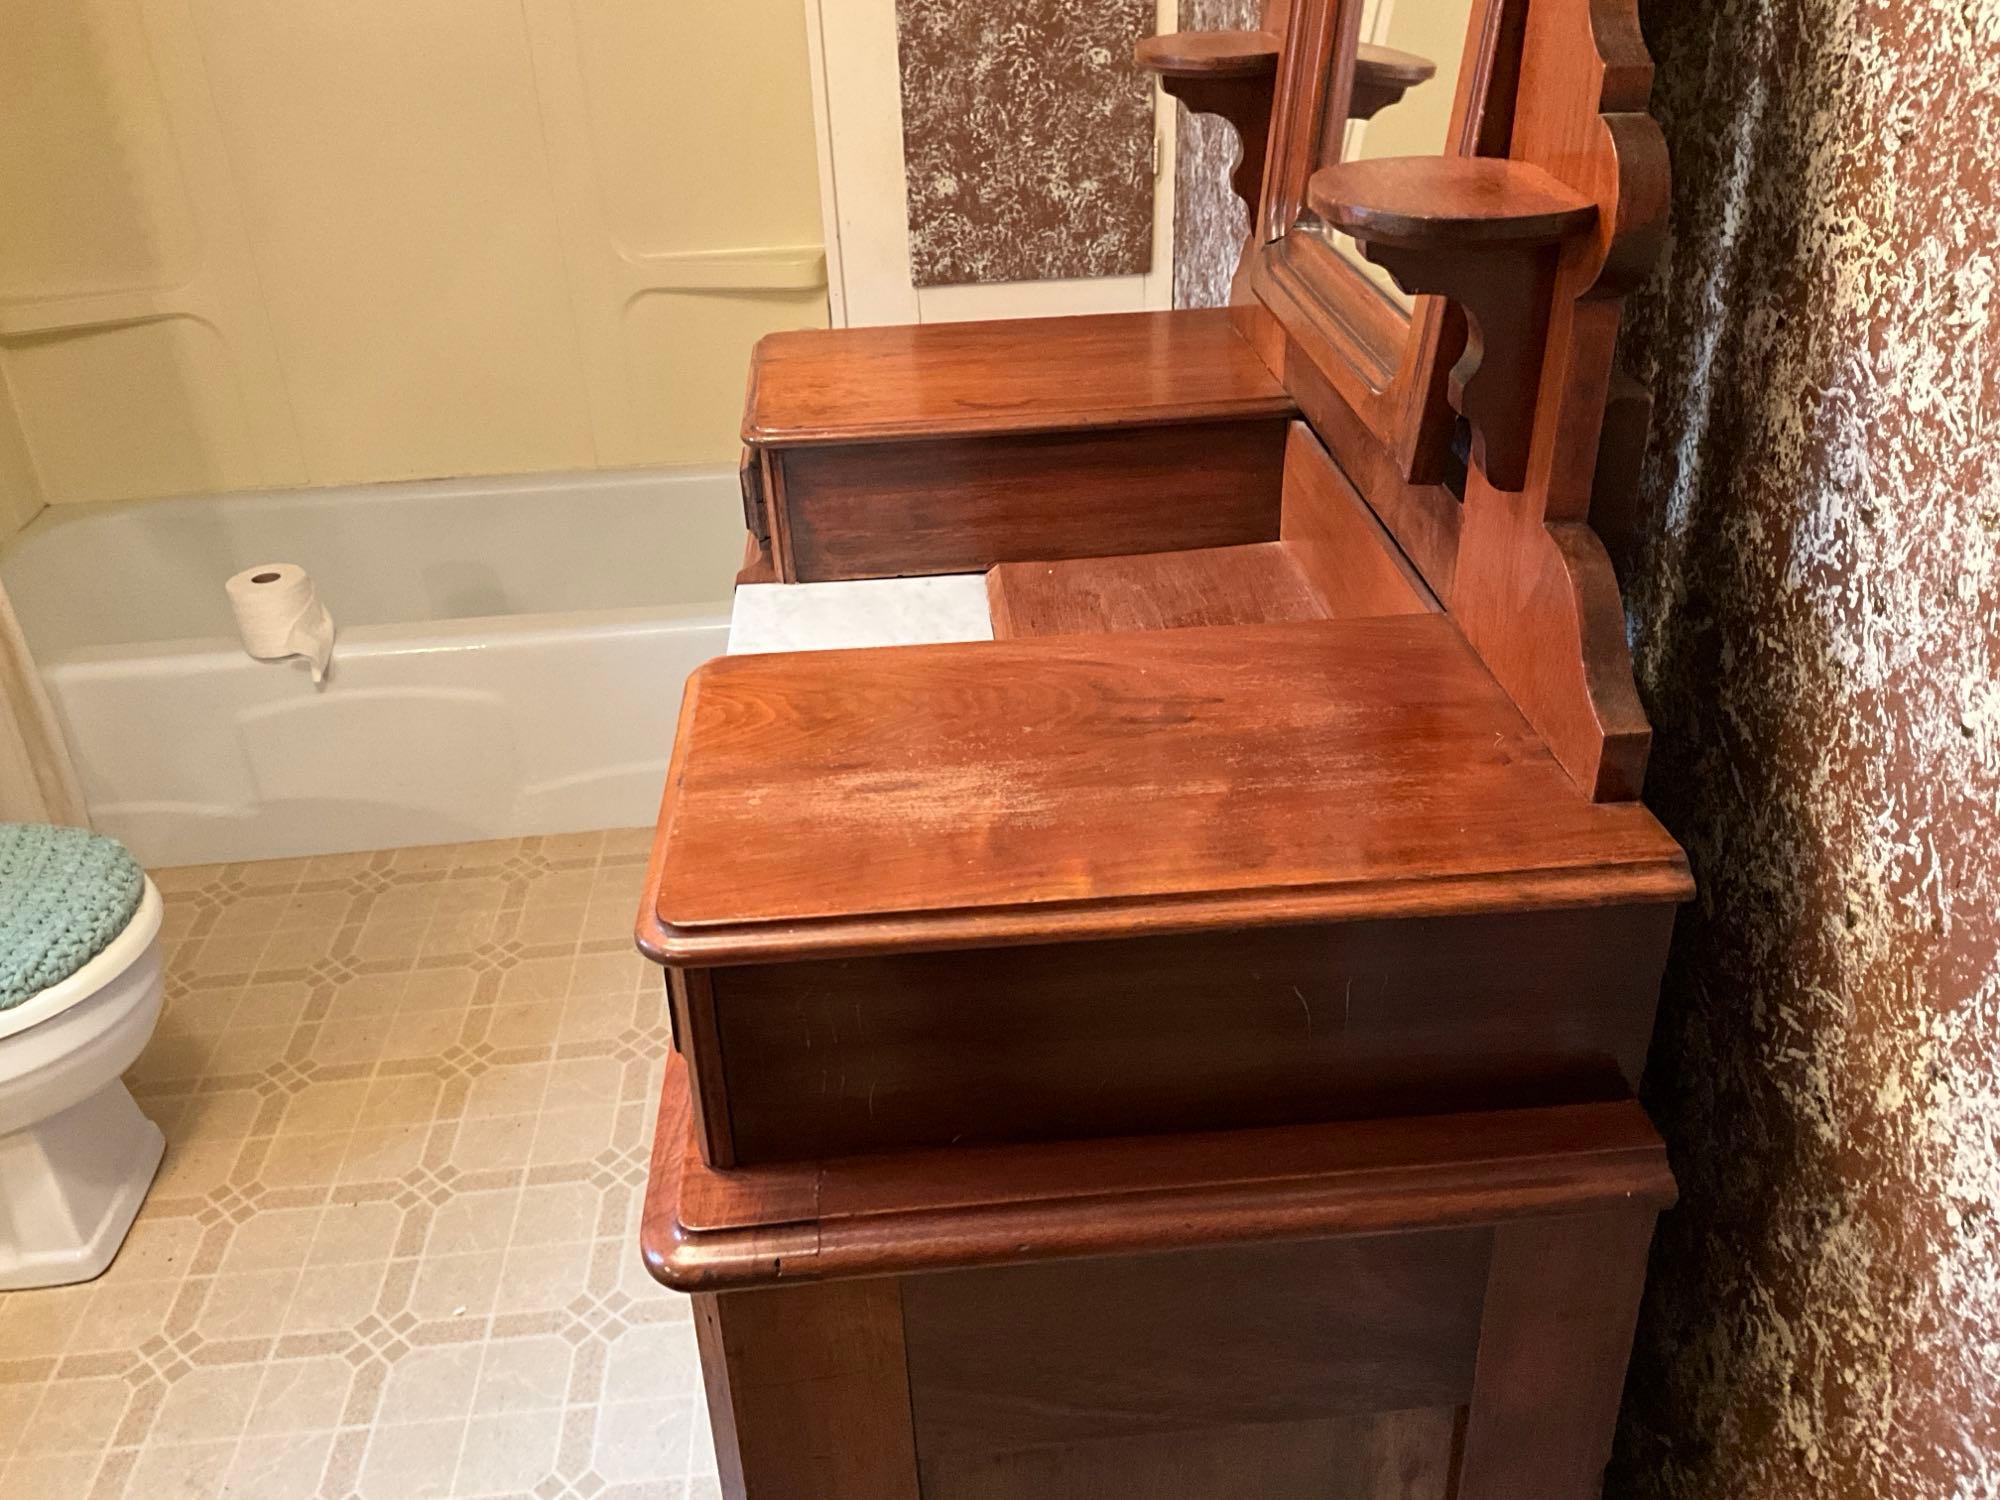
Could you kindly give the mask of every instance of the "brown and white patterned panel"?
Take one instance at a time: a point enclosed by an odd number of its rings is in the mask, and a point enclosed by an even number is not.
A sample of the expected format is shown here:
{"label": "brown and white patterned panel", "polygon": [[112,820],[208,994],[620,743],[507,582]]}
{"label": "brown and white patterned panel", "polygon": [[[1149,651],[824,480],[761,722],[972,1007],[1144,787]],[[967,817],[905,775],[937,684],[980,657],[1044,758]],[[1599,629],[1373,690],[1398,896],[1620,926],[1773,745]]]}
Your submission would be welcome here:
{"label": "brown and white patterned panel", "polygon": [[2000,1495],[2000,499],[1991,440],[2000,418],[2000,7],[1911,0],[1798,6],[1778,0],[1669,4],[1641,10],[1659,71],[1654,101],[1674,159],[1673,237],[1651,287],[1628,303],[1623,358],[1655,393],[1654,439],[1643,482],[1650,515],[1627,582],[1638,679],[1656,730],[1650,798],[1688,850],[1704,889],[1679,922],[1649,1072],[1649,1104],[1674,1150],[1684,1206],[1662,1221],[1612,1494],[1636,1500],[1833,1500]]}
{"label": "brown and white patterned panel", "polygon": [[1134,66],[1133,47],[1156,28],[1154,0],[897,0],[902,112],[912,276],[917,287],[1141,275],[1152,265],[1154,100],[1152,79]]}

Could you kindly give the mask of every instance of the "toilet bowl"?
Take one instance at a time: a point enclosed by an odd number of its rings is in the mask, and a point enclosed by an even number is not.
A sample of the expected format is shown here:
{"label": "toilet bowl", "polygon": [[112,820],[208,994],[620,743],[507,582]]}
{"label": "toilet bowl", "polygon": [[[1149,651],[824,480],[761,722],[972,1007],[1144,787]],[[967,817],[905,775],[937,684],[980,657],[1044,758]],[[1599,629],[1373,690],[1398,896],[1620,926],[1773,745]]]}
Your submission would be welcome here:
{"label": "toilet bowl", "polygon": [[108,1266],[122,1243],[155,1175],[165,1147],[162,1133],[139,1109],[121,1078],[151,1037],[159,1014],[163,987],[160,894],[148,879],[136,911],[116,938],[74,973],[0,1014],[0,1291],[60,1285],[94,1278]]}

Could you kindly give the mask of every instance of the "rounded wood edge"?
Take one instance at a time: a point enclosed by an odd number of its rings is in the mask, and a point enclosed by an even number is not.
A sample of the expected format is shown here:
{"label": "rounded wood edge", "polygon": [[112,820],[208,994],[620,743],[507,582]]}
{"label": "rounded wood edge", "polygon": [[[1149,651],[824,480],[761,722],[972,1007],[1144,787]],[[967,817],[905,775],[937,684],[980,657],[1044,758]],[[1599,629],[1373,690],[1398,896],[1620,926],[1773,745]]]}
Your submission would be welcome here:
{"label": "rounded wood edge", "polygon": [[1088,435],[1101,432],[1295,417],[1298,409],[1292,398],[1281,389],[1257,395],[1135,410],[1129,407],[1080,408],[1054,417],[982,411],[901,420],[813,426],[773,427],[745,423],[742,441],[761,451],[835,447],[866,443],[901,443],[1069,434]]}
{"label": "rounded wood edge", "polygon": [[789,1234],[738,1230],[715,1232],[690,1231],[676,1223],[664,1234],[654,1233],[650,1219],[642,1221],[640,1240],[642,1262],[653,1279],[670,1290],[687,1294],[798,1284],[825,1278],[817,1254],[817,1235],[807,1226],[799,1226]]}
{"label": "rounded wood edge", "polygon": [[[1053,1143],[1043,1149],[1052,1161],[1047,1192],[1015,1193],[1004,1201],[901,1204],[893,1199],[843,1213],[693,1230],[679,1220],[683,1172],[662,1162],[658,1144],[640,1232],[643,1261],[657,1281],[682,1293],[746,1290],[854,1277],[920,1274],[1040,1261],[1374,1234],[1425,1232],[1621,1210],[1656,1214],[1676,1202],[1677,1189],[1662,1142],[1635,1101],[1393,1122],[1367,1121],[1210,1135]],[[1066,1189],[1063,1170],[1076,1156],[1125,1152],[1164,1159],[1188,1143],[1242,1138],[1245,1158],[1260,1161],[1265,1138],[1290,1133],[1329,1135],[1387,1124],[1450,1125],[1467,1140],[1487,1147],[1512,1117],[1553,1111],[1602,1129],[1602,1139],[1565,1147],[1466,1151],[1444,1161],[1367,1164],[1285,1176],[1246,1176],[1154,1187]],[[896,1156],[892,1177],[907,1183],[911,1163],[929,1163],[959,1184],[977,1180],[983,1156],[1014,1156],[1039,1148],[933,1149]],[[669,1100],[663,1100],[662,1130],[689,1171],[703,1171],[688,1148],[686,1112],[668,1135]],[[868,1173],[863,1160],[821,1164],[824,1181]],[[759,1168],[722,1174],[754,1199]],[[667,1090],[685,1089],[685,1068],[671,1068]]]}
{"label": "rounded wood edge", "polygon": [[1597,221],[1598,206],[1535,165],[1503,158],[1441,157],[1378,158],[1338,163],[1315,172],[1308,183],[1308,203],[1327,223],[1359,239],[1408,248],[1475,249],[1481,246],[1549,246],[1587,233]]}
{"label": "rounded wood edge", "polygon": [[660,921],[649,905],[640,912],[635,927],[635,946],[641,955],[662,966],[672,966],[686,961],[674,936],[675,930]]}
{"label": "rounded wood edge", "polygon": [[1194,31],[1162,34],[1140,40],[1133,55],[1140,67],[1166,76],[1194,78],[1247,78],[1275,76],[1281,45],[1280,38],[1263,31]]}
{"label": "rounded wood edge", "polygon": [[1357,71],[1366,73],[1378,82],[1400,85],[1406,89],[1427,82],[1436,75],[1437,65],[1433,60],[1407,51],[1369,42],[1359,42],[1356,51]]}
{"label": "rounded wood edge", "polygon": [[1219,928],[1244,929],[1356,920],[1462,916],[1623,904],[1678,904],[1693,895],[1694,885],[1685,855],[1677,846],[1657,859],[1568,870],[1513,872],[1389,886],[1355,885],[1320,891],[1285,891],[1018,909],[894,914],[730,924],[677,925],[660,918],[650,903],[640,923],[640,950],[655,961],[673,967],[715,967],[798,958],[847,958],[885,954],[1194,933]]}
{"label": "rounded wood edge", "polygon": [[680,1240],[670,1237],[664,1245],[653,1236],[651,1220],[643,1220],[640,1234],[640,1249],[642,1262],[654,1280],[674,1291],[690,1294],[706,1289],[702,1278],[685,1267],[677,1253]]}
{"label": "rounded wood edge", "polygon": [[[1053,1231],[1038,1219],[1039,1205],[984,1214],[969,1238],[965,1215],[932,1213],[851,1226],[848,1233],[826,1237],[811,1253],[791,1258],[771,1256],[759,1235],[745,1230],[690,1232],[673,1254],[651,1270],[662,1284],[682,1293],[752,1290],[851,1278],[941,1273],[1058,1260],[1210,1249],[1292,1241],[1464,1229],[1541,1219],[1558,1219],[1623,1208],[1657,1214],[1676,1201],[1673,1187],[1660,1185],[1647,1165],[1634,1163],[1621,1187],[1600,1196],[1577,1198],[1545,1185],[1529,1185],[1524,1196],[1502,1204],[1501,1195],[1516,1184],[1499,1183],[1484,1204],[1470,1200],[1414,1223],[1404,1214],[1360,1208],[1315,1210],[1284,1202],[1192,1205],[1183,1201],[1105,1205],[1106,1218]],[[1203,1222],[1210,1212],[1229,1216],[1226,1230]]]}

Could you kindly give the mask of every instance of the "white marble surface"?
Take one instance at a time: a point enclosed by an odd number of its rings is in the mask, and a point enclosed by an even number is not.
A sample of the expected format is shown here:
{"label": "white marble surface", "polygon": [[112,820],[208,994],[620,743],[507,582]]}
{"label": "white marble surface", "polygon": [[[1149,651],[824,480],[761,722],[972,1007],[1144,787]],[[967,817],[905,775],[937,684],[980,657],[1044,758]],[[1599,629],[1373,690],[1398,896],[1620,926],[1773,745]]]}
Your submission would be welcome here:
{"label": "white marble surface", "polygon": [[987,640],[993,639],[984,574],[968,574],[826,583],[739,585],[735,592],[728,649],[730,655]]}

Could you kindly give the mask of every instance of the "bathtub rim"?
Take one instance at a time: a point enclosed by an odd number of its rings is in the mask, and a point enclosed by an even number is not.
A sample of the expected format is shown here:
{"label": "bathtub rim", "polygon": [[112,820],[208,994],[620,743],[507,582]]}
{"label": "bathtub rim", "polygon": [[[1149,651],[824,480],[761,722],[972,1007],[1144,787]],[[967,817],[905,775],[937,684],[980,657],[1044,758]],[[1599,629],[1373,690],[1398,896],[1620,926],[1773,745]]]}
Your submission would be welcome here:
{"label": "bathtub rim", "polygon": [[31,520],[0,542],[0,557],[23,544],[22,538],[123,512],[145,513],[158,507],[191,507],[213,503],[269,505],[274,508],[311,506],[316,503],[387,504],[484,494],[519,495],[570,489],[612,489],[654,482],[707,480],[736,489],[739,475],[728,461],[702,463],[639,465],[614,468],[471,474],[179,491],[168,494],[67,500],[46,504]]}
{"label": "bathtub rim", "polygon": [[[518,642],[626,633],[637,627],[664,625],[701,629],[729,623],[731,603],[725,599],[592,610],[474,616],[437,621],[373,624],[337,629],[333,660],[336,667],[343,653],[382,657],[471,649],[501,637]],[[249,656],[238,640],[223,635],[136,641],[78,648],[56,653],[34,653],[35,666],[44,675],[61,668],[83,674],[164,663],[218,666],[235,660],[282,668],[291,658],[266,662]]]}

